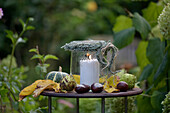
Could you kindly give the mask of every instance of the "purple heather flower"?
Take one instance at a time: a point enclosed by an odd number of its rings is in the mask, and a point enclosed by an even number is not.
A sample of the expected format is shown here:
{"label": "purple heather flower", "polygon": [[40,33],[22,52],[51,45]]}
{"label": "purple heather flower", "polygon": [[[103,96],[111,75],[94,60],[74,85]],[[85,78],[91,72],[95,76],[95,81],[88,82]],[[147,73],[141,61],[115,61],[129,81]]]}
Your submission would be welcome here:
{"label": "purple heather flower", "polygon": [[3,15],[3,11],[1,7],[0,9],[0,19],[1,19]]}

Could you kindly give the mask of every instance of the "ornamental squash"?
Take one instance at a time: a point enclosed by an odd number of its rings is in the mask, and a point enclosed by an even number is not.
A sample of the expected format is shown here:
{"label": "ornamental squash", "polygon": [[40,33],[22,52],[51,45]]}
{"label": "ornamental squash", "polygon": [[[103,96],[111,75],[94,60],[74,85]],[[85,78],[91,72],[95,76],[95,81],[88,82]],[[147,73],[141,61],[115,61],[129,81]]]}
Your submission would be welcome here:
{"label": "ornamental squash", "polygon": [[60,71],[53,71],[49,72],[46,76],[46,79],[49,79],[54,81],[55,82],[60,83],[63,78],[68,75],[70,74],[63,72],[62,73],[62,68],[60,65],[59,70]]}

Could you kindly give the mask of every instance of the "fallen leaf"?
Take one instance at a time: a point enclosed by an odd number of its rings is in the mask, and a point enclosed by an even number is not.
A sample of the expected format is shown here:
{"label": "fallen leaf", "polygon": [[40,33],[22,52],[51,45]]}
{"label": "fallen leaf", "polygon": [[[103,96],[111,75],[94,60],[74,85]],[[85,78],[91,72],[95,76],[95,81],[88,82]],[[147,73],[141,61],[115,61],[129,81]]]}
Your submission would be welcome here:
{"label": "fallen leaf", "polygon": [[36,88],[38,83],[43,81],[45,80],[38,80],[36,81],[30,85],[26,87],[20,92],[19,96],[19,100],[17,101],[21,101],[22,100],[27,96],[32,94]]}

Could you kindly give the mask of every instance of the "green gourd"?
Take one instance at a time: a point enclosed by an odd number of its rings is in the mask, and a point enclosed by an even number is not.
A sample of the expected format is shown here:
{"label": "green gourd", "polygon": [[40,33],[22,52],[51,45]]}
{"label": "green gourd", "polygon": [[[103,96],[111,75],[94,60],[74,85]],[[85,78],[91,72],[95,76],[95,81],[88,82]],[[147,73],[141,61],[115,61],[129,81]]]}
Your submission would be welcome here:
{"label": "green gourd", "polygon": [[62,72],[62,68],[60,65],[59,70],[60,71],[53,71],[49,72],[46,76],[46,79],[49,79],[54,81],[55,82],[60,83],[65,76],[70,75],[68,73]]}

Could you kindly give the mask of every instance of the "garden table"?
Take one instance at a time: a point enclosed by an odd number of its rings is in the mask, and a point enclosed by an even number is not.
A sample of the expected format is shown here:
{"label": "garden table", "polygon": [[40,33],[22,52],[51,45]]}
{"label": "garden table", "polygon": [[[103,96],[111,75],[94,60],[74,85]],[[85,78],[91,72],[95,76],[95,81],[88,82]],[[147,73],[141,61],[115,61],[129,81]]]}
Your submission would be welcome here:
{"label": "garden table", "polygon": [[81,94],[79,94],[73,91],[69,93],[57,93],[54,91],[43,91],[41,94],[41,95],[46,96],[48,96],[48,112],[50,113],[52,112],[51,108],[52,110],[52,103],[51,98],[53,97],[57,97],[72,98],[76,98],[77,104],[77,113],[79,113],[79,98],[100,98],[102,99],[101,104],[101,112],[104,113],[105,113],[105,98],[120,97],[125,97],[125,113],[127,113],[127,108],[128,110],[127,105],[128,103],[127,98],[128,96],[132,96],[141,94],[143,91],[139,88],[134,88],[131,90],[129,90],[125,92],[109,93],[105,93],[104,91],[100,93],[94,93],[90,92]]}

